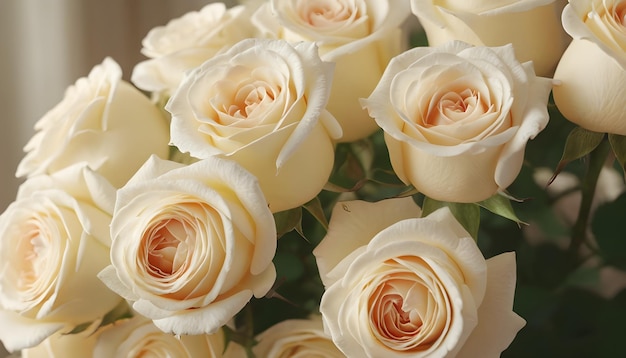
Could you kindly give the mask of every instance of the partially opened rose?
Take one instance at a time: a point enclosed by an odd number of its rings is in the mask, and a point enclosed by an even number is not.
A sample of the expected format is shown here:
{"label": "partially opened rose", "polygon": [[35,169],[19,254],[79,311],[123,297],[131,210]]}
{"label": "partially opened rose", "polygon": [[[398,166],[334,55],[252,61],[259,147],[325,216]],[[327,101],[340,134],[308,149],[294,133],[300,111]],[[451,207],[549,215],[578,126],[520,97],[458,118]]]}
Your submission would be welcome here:
{"label": "partially opened rose", "polygon": [[543,76],[551,76],[561,55],[567,44],[567,38],[561,26],[560,15],[566,0],[478,0],[474,1],[460,0],[437,1],[433,0],[411,0],[412,9],[420,21],[426,32],[430,46],[437,46],[452,40],[459,40],[479,46],[500,46],[512,43],[519,62],[533,61],[536,72]]}
{"label": "partially opened rose", "polygon": [[626,95],[626,1],[618,0],[571,0],[564,10],[562,19],[564,28],[574,39],[563,55],[554,74],[555,84],[553,91],[555,103],[562,114],[569,120],[591,131],[626,135],[626,114],[622,100]]}
{"label": "partially opened rose", "polygon": [[328,109],[340,123],[343,129],[342,142],[349,142],[364,138],[373,133],[378,128],[359,104],[359,98],[366,97],[376,86],[389,60],[407,47],[400,27],[410,14],[409,2],[405,0],[326,0],[322,1],[270,0],[261,6],[254,15],[252,20],[264,36],[283,39],[292,42],[309,41],[318,44],[320,56],[323,60],[335,63],[336,67]]}
{"label": "partially opened rose", "polygon": [[84,162],[106,178],[116,187],[122,186],[152,153],[166,158],[169,152],[168,142],[169,138],[167,122],[155,105],[145,96],[130,84],[122,80],[121,67],[113,60],[107,57],[101,64],[93,68],[88,77],[79,79],[74,85],[68,88],[62,101],[40,119],[35,126],[37,132],[24,148],[27,153],[17,168],[17,176],[32,176],[40,174],[50,174],[76,163]]}
{"label": "partially opened rose", "polygon": [[6,348],[11,351],[35,346],[56,332],[69,332],[75,327],[101,318],[121,301],[120,297],[110,290],[97,279],[97,273],[109,264],[110,235],[109,230],[114,203],[115,189],[102,177],[83,165],[78,164],[56,172],[50,176],[41,175],[28,179],[20,188],[17,198],[0,217],[0,339]]}
{"label": "partially opened rose", "polygon": [[223,330],[219,329],[216,333],[209,335],[183,335],[179,337],[161,331],[149,320],[140,316],[136,316],[131,319],[117,322],[113,325],[106,327],[100,335],[90,356],[94,358],[109,358],[114,357],[137,358],[145,357],[164,358],[174,357],[179,358],[194,358],[198,357],[209,358],[246,358],[244,348],[233,342],[229,342],[228,347],[225,346],[225,339]]}
{"label": "partially opened rose", "polygon": [[409,198],[370,203],[358,201],[338,203],[332,213],[328,234],[314,251],[326,289],[320,307],[326,329],[339,349],[350,357],[498,357],[524,325],[524,321],[512,311],[516,274],[515,257],[513,253],[501,254],[486,261],[474,241],[456,220],[447,207],[436,211],[424,218],[405,218],[420,210]]}
{"label": "partially opened rose", "polygon": [[519,64],[511,47],[476,47],[460,42],[450,42],[442,46],[414,48],[394,58],[390,63],[376,89],[363,104],[385,133],[385,138],[393,168],[399,178],[426,195],[437,200],[455,202],[475,202],[484,200],[509,186],[515,179],[521,168],[527,141],[535,137],[548,123],[547,103],[552,83],[549,79],[536,76],[530,62]]}
{"label": "partially opened rose", "polygon": [[200,10],[187,13],[181,17],[169,21],[167,25],[153,28],[142,41],[143,47],[141,53],[150,58],[137,64],[133,71],[131,79],[136,86],[146,91],[163,92],[170,94],[175,90],[181,81],[185,71],[195,68],[225,48],[233,45],[244,38],[253,37],[254,32],[249,20],[249,16],[245,7],[241,5],[227,9],[224,3],[219,2],[209,4]]}
{"label": "partially opened rose", "polygon": [[98,275],[108,287],[133,303],[132,307],[141,314],[153,320],[160,330],[180,335],[213,333],[233,318],[253,297],[263,297],[273,285],[276,274],[272,263],[277,241],[274,220],[255,177],[234,162],[214,157],[199,161],[188,166],[152,157],[123,188],[118,190],[111,228],[111,264]]}
{"label": "partially opened rose", "polygon": [[331,339],[324,331],[321,316],[317,315],[307,319],[292,319],[280,322],[269,328],[260,334],[255,338],[258,343],[253,347],[253,351],[256,357],[273,358],[308,357],[330,358],[334,357],[341,358],[345,356],[335,345]]}
{"label": "partially opened rose", "polygon": [[341,130],[336,121],[325,108],[328,100],[333,70],[332,64],[320,61],[315,44],[305,42],[292,46],[285,41],[249,39],[242,41],[223,53],[207,61],[188,75],[166,105],[166,109],[172,114],[171,129],[171,143],[196,158],[206,158],[217,155],[236,161],[258,178],[270,208],[274,212],[290,209],[302,205],[316,196],[328,180],[334,161],[334,139],[340,136]]}

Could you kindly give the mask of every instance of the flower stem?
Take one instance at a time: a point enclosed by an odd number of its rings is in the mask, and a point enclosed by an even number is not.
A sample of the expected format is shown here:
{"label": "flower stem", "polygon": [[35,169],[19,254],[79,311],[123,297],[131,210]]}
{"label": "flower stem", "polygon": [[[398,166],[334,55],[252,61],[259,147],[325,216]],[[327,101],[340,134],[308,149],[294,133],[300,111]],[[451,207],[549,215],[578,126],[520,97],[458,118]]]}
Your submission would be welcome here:
{"label": "flower stem", "polygon": [[581,191],[582,197],[577,219],[572,229],[572,236],[568,251],[572,267],[577,267],[580,263],[579,254],[579,250],[582,244],[586,242],[587,236],[587,230],[593,201],[599,176],[610,150],[610,145],[606,137],[589,155],[588,159],[588,164],[585,175],[581,184]]}

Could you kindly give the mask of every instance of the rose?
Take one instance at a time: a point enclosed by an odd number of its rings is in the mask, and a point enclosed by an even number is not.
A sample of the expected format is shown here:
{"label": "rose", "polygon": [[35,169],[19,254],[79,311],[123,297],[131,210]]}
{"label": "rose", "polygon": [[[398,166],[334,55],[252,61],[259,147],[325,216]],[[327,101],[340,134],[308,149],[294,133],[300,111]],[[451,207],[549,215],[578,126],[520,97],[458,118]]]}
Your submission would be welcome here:
{"label": "rose", "polygon": [[334,161],[334,139],[340,136],[340,129],[334,118],[325,110],[332,74],[332,65],[319,60],[316,48],[312,43],[301,43],[291,47],[286,41],[250,39],[242,41],[227,51],[209,60],[189,74],[167,104],[166,109],[172,114],[171,131],[171,142],[183,152],[189,152],[193,157],[202,158],[218,155],[236,161],[257,177],[272,211],[277,212],[302,205],[316,196],[328,180]]}
{"label": "rose", "polygon": [[118,190],[114,214],[111,226],[111,264],[98,275],[108,287],[133,303],[133,309],[152,320],[159,329],[177,334],[196,334],[213,333],[233,318],[253,296],[260,297],[266,294],[273,284],[276,275],[272,261],[276,247],[276,231],[274,221],[255,178],[234,162],[214,157],[194,163],[188,166],[152,157],[123,188]]}
{"label": "rose", "polygon": [[173,19],[167,25],[153,28],[142,41],[143,48],[141,52],[151,59],[138,63],[134,68],[131,79],[136,86],[144,90],[149,91],[172,93],[182,80],[184,72],[198,66],[221,50],[255,34],[249,22],[249,15],[244,6],[236,6],[229,9],[222,3],[212,3],[207,5],[199,11],[190,12],[179,18]]}
{"label": "rose", "polygon": [[21,185],[17,198],[0,217],[0,323],[0,339],[10,351],[35,346],[54,333],[63,329],[70,331],[76,326],[100,318],[120,302],[121,298],[111,291],[97,279],[97,273],[109,264],[110,235],[109,231],[115,190],[106,180],[83,165],[78,164],[56,172],[50,176],[43,175],[31,178]]}
{"label": "rose", "polygon": [[285,358],[297,356],[304,357],[345,357],[337,348],[330,338],[324,332],[321,316],[314,316],[309,319],[292,319],[280,322],[271,327],[256,337],[258,344],[253,347],[253,351],[256,357],[273,358]]}
{"label": "rose", "polygon": [[391,61],[380,82],[369,98],[363,102],[370,114],[383,129],[392,165],[399,178],[433,199],[456,202],[475,202],[485,200],[511,184],[521,169],[526,142],[540,132],[548,123],[547,100],[552,85],[549,79],[536,77],[530,62],[522,64],[516,61],[511,45],[495,48],[475,47],[459,42],[451,42],[437,48],[415,48],[398,56]]}
{"label": "rose", "polygon": [[452,215],[447,207],[438,210],[424,218],[406,218],[420,211],[411,198],[385,200],[375,203],[356,201],[337,204],[332,213],[328,234],[314,251],[326,290],[323,294],[320,307],[326,330],[343,354],[356,357],[453,357],[497,357],[507,347],[524,324],[523,320],[512,311],[516,270],[514,253],[505,253],[485,261],[475,242]]}
{"label": "rose", "polygon": [[624,19],[626,14],[626,2],[618,0],[592,1],[572,0],[564,9],[562,19],[563,27],[574,39],[563,55],[554,74],[555,85],[553,89],[554,101],[561,113],[569,120],[591,131],[612,133],[626,136],[626,116],[621,99],[626,96],[626,23]]}
{"label": "rose", "polygon": [[284,39],[291,42],[306,41],[315,42],[319,47],[319,52],[322,59],[336,64],[336,68],[328,108],[342,126],[343,135],[339,141],[348,142],[364,138],[379,129],[359,104],[359,98],[366,97],[377,84],[389,60],[405,48],[401,26],[410,13],[409,3],[404,0],[381,1],[377,0],[328,0],[312,2],[292,0],[271,0],[260,7],[255,13],[252,20],[265,36]]}
{"label": "rose", "polygon": [[112,59],[106,58],[101,64],[93,68],[88,77],[79,79],[74,85],[68,88],[62,101],[37,122],[35,127],[38,131],[25,147],[26,155],[19,165],[17,171],[17,176],[45,174],[51,174],[75,163],[86,162],[93,169],[105,177],[116,187],[122,186],[151,154],[167,157],[169,150],[168,143],[169,137],[167,124],[160,112],[143,94],[121,79],[121,68]]}
{"label": "rose", "polygon": [[226,351],[224,333],[222,329],[211,335],[185,335],[178,337],[162,332],[150,321],[141,316],[136,316],[131,319],[118,322],[111,326],[105,328],[98,340],[91,356],[95,358],[125,357],[130,358],[150,356],[151,357],[188,357],[227,358],[246,357],[245,352],[242,347],[233,342],[229,342]]}
{"label": "rose", "polygon": [[436,46],[452,40],[459,40],[479,46],[500,46],[512,43],[519,62],[533,61],[536,72],[543,76],[550,76],[567,44],[567,38],[561,26],[559,16],[566,0],[509,0],[489,1],[483,0],[475,1],[457,0],[441,2],[432,0],[411,0],[412,11],[419,19],[426,32],[429,45]]}

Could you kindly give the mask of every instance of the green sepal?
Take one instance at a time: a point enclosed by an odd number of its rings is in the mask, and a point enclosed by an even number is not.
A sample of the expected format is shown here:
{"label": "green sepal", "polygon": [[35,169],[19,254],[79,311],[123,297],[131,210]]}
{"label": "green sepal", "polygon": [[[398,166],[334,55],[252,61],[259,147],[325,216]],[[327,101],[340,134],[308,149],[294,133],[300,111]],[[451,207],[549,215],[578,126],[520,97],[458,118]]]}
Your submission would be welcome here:
{"label": "green sepal", "polygon": [[115,322],[122,319],[130,318],[133,316],[128,303],[123,299],[117,306],[107,313],[105,315],[96,329],[98,329],[107,325]]}
{"label": "green sepal", "polygon": [[619,135],[615,134],[608,134],[608,139],[615,157],[620,165],[623,171],[625,177],[626,179],[626,136]]}
{"label": "green sepal", "polygon": [[309,212],[324,228],[326,230],[328,230],[328,222],[324,213],[323,207],[319,198],[316,197],[311,200],[303,205],[303,208]]}
{"label": "green sepal", "polygon": [[568,134],[562,156],[552,177],[548,182],[549,186],[567,164],[573,161],[581,158],[587,155],[597,148],[604,138],[606,133],[602,133],[590,131],[581,127],[576,127]]}
{"label": "green sepal", "polygon": [[523,224],[525,225],[528,224],[519,219],[514,210],[511,204],[511,200],[507,197],[499,193],[483,201],[477,203],[478,205],[495,214],[515,222],[519,225]]}
{"label": "green sepal", "polygon": [[277,234],[277,238],[280,238],[284,235],[293,230],[297,230],[301,228],[302,214],[302,208],[300,207],[287,210],[278,212],[273,214],[275,222]]}
{"label": "green sepal", "polygon": [[480,221],[480,206],[475,203],[459,203],[439,201],[425,196],[422,206],[422,218],[443,207],[448,207],[453,215],[457,220],[468,232],[474,240],[477,240]]}

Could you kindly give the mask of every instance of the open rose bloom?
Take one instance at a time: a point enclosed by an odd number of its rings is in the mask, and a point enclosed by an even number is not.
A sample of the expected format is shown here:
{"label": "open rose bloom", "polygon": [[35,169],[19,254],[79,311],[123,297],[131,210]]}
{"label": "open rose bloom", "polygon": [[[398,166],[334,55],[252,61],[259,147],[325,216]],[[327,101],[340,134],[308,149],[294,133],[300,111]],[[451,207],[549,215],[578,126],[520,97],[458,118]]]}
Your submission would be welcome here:
{"label": "open rose bloom", "polygon": [[61,170],[50,176],[37,176],[29,179],[21,186],[17,198],[0,217],[0,339],[6,348],[11,351],[34,346],[57,332],[65,333],[73,330],[76,326],[100,319],[120,302],[121,298],[105,286],[97,277],[98,272],[109,264],[110,237],[109,228],[113,211],[115,191],[109,182],[82,163]]}
{"label": "open rose bloom", "polygon": [[99,274],[100,279],[111,289],[130,301],[137,312],[153,320],[154,324],[163,331],[178,334],[199,334],[214,333],[234,317],[253,296],[263,297],[274,284],[275,272],[272,260],[276,247],[276,232],[274,220],[255,178],[234,162],[213,157],[186,166],[152,157],[118,193],[111,229],[111,264]]}
{"label": "open rose bloom", "polygon": [[160,93],[171,94],[178,87],[184,76],[185,71],[193,69],[214,56],[220,51],[244,39],[253,35],[253,29],[249,22],[247,11],[244,6],[237,6],[227,9],[224,3],[210,3],[200,10],[187,13],[181,17],[172,20],[166,25],[153,28],[142,41],[141,53],[150,58],[137,64],[133,71],[131,79],[136,86],[144,90]]}
{"label": "open rose bloom", "polygon": [[443,201],[471,203],[485,200],[508,187],[515,179],[521,168],[527,141],[537,135],[548,123],[547,103],[552,83],[549,79],[536,76],[530,62],[521,64],[517,61],[512,47],[476,47],[460,42],[450,42],[438,47],[418,47],[407,51],[392,59],[375,91],[362,103],[385,133],[385,139],[394,171],[400,179],[431,198]]}
{"label": "open rose bloom", "polygon": [[187,76],[165,107],[172,114],[171,131],[171,143],[195,158],[207,158],[211,156],[220,156],[236,161],[258,178],[270,209],[275,212],[300,206],[315,197],[327,182],[334,163],[334,140],[341,135],[341,129],[333,116],[326,110],[334,66],[321,60],[313,43],[301,43],[291,47],[286,41],[250,39],[240,42],[225,52],[202,64]]}
{"label": "open rose bloom", "polygon": [[130,84],[123,80],[120,66],[110,58],[106,58],[101,64],[94,67],[87,77],[81,78],[72,86],[67,89],[63,100],[41,118],[35,125],[37,132],[29,141],[24,149],[27,153],[19,165],[16,175],[29,177],[41,174],[50,174],[77,163],[85,162],[108,180],[116,187],[122,186],[151,154],[166,158],[169,150],[167,121],[156,106],[144,95]]}
{"label": "open rose bloom", "polygon": [[339,203],[333,211],[328,234],[314,251],[326,290],[322,298],[320,309],[326,330],[343,353],[351,357],[499,357],[525,323],[512,309],[516,270],[514,253],[507,253],[485,260],[475,242],[445,207],[424,218],[417,218],[419,209],[409,197],[372,203],[357,201]]}

